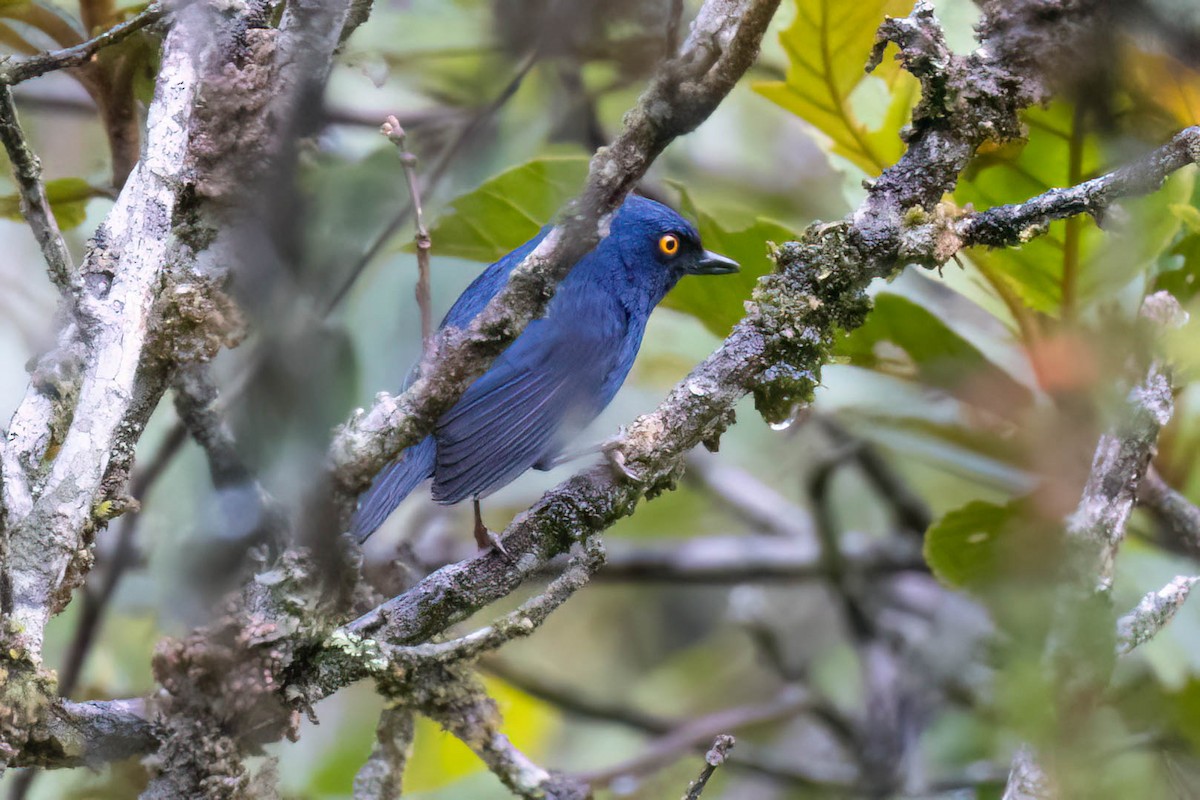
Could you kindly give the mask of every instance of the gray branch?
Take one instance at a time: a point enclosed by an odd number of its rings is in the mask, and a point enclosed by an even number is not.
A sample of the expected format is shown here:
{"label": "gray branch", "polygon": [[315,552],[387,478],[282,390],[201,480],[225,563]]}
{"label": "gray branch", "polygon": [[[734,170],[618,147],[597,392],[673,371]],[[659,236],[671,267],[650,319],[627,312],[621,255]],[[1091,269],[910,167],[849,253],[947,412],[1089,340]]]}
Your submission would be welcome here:
{"label": "gray branch", "polygon": [[[1109,608],[1115,561],[1140,485],[1154,452],[1159,434],[1173,413],[1174,399],[1167,366],[1155,360],[1148,368],[1145,378],[1129,392],[1124,412],[1113,430],[1101,436],[1094,453],[1090,474],[1077,508],[1066,521],[1065,536],[1067,548],[1053,609],[1045,656],[1064,704],[1076,709],[1092,704],[1111,679],[1111,663],[1084,655],[1095,640],[1094,619],[1099,609]],[[1151,637],[1168,622],[1191,589],[1190,579],[1180,579],[1161,593],[1148,595],[1132,614],[1120,620],[1112,634],[1115,653],[1127,652]],[[1015,756],[1005,797],[1051,800],[1059,795],[1052,777],[1038,762],[1032,746],[1023,745]],[[1181,325],[1187,318],[1175,299],[1164,291],[1145,298],[1141,314],[1160,330]]]}
{"label": "gray branch", "polygon": [[386,708],[381,714],[376,733],[376,743],[367,761],[356,775],[354,782],[354,800],[394,800],[402,795],[403,773],[411,753],[415,730],[413,712],[404,706]]}
{"label": "gray branch", "polygon": [[1124,655],[1151,639],[1168,624],[1182,607],[1196,583],[1200,581],[1200,577],[1178,576],[1161,589],[1147,593],[1133,610],[1119,619],[1117,623],[1117,655]]}
{"label": "gray branch", "polygon": [[11,86],[0,80],[0,138],[10,161],[19,191],[21,210],[43,252],[52,282],[64,293],[71,289],[75,279],[73,261],[51,209],[41,178],[41,162],[32,150],[19,124]]}
{"label": "gray branch", "polygon": [[163,18],[167,10],[163,4],[155,2],[130,19],[115,25],[94,37],[71,47],[18,59],[8,58],[0,61],[0,83],[10,86],[54,71],[83,66],[105,47],[117,44],[139,31]]}

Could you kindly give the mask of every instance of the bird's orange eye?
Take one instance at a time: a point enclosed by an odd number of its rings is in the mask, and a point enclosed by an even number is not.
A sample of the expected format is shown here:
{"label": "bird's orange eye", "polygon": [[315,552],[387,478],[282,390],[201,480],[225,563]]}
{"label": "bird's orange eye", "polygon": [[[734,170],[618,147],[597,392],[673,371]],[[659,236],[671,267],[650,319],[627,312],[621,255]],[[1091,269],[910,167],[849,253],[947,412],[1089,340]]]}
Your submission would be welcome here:
{"label": "bird's orange eye", "polygon": [[668,256],[673,256],[678,252],[680,245],[679,238],[673,234],[664,234],[659,241],[659,247],[661,252]]}

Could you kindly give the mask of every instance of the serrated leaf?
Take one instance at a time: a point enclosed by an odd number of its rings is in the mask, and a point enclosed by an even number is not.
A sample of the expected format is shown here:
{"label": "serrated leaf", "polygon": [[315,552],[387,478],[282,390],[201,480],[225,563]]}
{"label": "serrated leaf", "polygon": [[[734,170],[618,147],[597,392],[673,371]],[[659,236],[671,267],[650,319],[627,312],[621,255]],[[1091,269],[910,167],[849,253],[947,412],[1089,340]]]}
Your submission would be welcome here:
{"label": "serrated leaf", "polygon": [[853,365],[914,380],[1006,417],[1029,405],[1033,396],[1026,387],[984,356],[980,351],[927,309],[907,298],[890,292],[882,292],[874,298],[874,309],[863,325],[844,338],[837,346],[836,354],[848,358]]}
{"label": "serrated leaf", "polygon": [[662,305],[693,315],[716,335],[723,338],[744,315],[744,305],[758,279],[772,270],[774,265],[768,254],[768,242],[781,243],[796,239],[794,233],[779,223],[758,218],[750,226],[737,230],[730,230],[722,226],[713,216],[698,209],[689,193],[681,185],[672,183],[680,195],[680,212],[695,223],[705,248],[737,260],[741,267],[738,273],[716,277],[684,278],[667,296]]}
{"label": "serrated leaf", "polygon": [[[81,178],[63,178],[45,182],[45,192],[60,229],[68,230],[82,224],[86,217],[86,204],[91,199],[104,194]],[[17,221],[23,221],[24,217],[21,211],[19,194],[0,196],[0,217]]]}
{"label": "serrated leaf", "polygon": [[875,39],[876,28],[888,16],[902,16],[912,8],[912,0],[865,0],[856,3],[837,0],[797,0],[797,16],[792,25],[779,36],[789,60],[785,81],[760,82],[753,85],[754,90],[813,125],[833,141],[833,150],[873,176],[898,159],[905,149],[897,134],[909,115],[918,83],[900,69],[894,61],[887,60],[875,72],[890,86],[893,95],[881,127],[872,131],[855,115],[850,102],[851,93],[867,75],[864,68]]}
{"label": "serrated leaf", "polygon": [[449,212],[441,216],[430,231],[434,254],[492,263],[532,238],[544,224],[550,221],[561,205],[576,194],[586,179],[589,160],[586,156],[553,156],[538,158],[508,170],[486,181],[474,190],[452,201]]}

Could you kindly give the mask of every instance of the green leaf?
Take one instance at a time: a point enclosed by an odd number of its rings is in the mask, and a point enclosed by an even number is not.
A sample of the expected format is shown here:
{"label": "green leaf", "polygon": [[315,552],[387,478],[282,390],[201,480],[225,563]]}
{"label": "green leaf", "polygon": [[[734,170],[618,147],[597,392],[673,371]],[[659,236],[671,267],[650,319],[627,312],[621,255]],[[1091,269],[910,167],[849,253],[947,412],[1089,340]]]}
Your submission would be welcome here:
{"label": "green leaf", "polygon": [[[63,178],[45,182],[46,197],[61,230],[68,230],[82,224],[86,218],[86,206],[89,199],[105,194],[81,178]],[[18,194],[0,196],[0,217],[17,221],[24,221],[20,205],[20,198]]]}
{"label": "green leaf", "polygon": [[744,315],[744,305],[758,279],[772,270],[774,265],[768,254],[769,243],[781,243],[796,239],[795,233],[778,223],[760,218],[741,230],[729,230],[721,226],[714,217],[698,209],[690,195],[680,184],[671,183],[680,195],[680,211],[697,225],[704,247],[738,261],[742,268],[738,273],[724,276],[696,278],[686,277],[669,293],[662,305],[696,316],[713,334],[723,338]]}
{"label": "green leaf", "polygon": [[837,354],[848,358],[853,365],[917,381],[1008,418],[1032,402],[1032,393],[926,308],[905,297],[882,291],[874,300],[874,309],[863,325],[843,339],[837,346]]}
{"label": "green leaf", "polygon": [[885,61],[875,73],[891,87],[892,97],[881,127],[872,131],[854,114],[850,100],[853,91],[867,75],[864,68],[875,39],[876,28],[888,16],[902,16],[912,8],[912,0],[861,0],[852,3],[839,0],[797,0],[797,16],[792,25],[779,36],[789,60],[785,81],[760,82],[753,85],[754,90],[813,125],[833,141],[833,150],[870,174],[877,174],[903,154],[904,146],[897,133],[908,119],[918,83],[892,60]]}
{"label": "green leaf", "polygon": [[953,586],[983,592],[995,588],[1011,589],[1015,586],[1044,584],[1052,579],[1061,560],[1061,525],[1038,520],[1036,504],[1028,498],[1019,498],[1004,505],[975,501],[948,513],[930,527],[925,536],[924,553],[927,562],[937,578]]}
{"label": "green leaf", "polygon": [[553,156],[538,158],[508,170],[486,181],[474,190],[451,201],[451,211],[440,218],[430,231],[434,254],[492,263],[532,238],[544,224],[550,221],[560,206],[578,192],[586,179],[589,160],[586,156]]}

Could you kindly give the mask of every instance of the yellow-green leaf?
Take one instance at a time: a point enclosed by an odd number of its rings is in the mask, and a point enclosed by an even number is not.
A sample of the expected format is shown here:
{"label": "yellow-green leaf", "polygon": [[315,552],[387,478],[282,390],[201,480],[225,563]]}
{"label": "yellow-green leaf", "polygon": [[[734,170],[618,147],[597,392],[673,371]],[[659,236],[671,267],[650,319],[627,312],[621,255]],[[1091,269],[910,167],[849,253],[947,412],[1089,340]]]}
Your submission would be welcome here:
{"label": "yellow-green leaf", "polygon": [[[63,178],[46,182],[45,189],[47,198],[60,228],[66,230],[76,227],[86,219],[86,205],[89,200],[104,194],[81,178]],[[19,194],[0,196],[0,217],[20,221],[24,219],[20,206]]]}
{"label": "yellow-green leaf", "polygon": [[790,59],[785,81],[759,82],[754,85],[754,90],[810,123],[833,141],[833,150],[870,174],[877,174],[900,157],[905,147],[897,135],[908,117],[916,94],[917,80],[902,72],[894,61],[886,60],[876,72],[890,86],[892,98],[879,128],[872,130],[855,115],[850,100],[852,92],[866,76],[865,67],[879,25],[888,16],[902,16],[912,8],[912,0],[862,0],[854,3],[841,0],[797,0],[797,19],[779,38]]}

